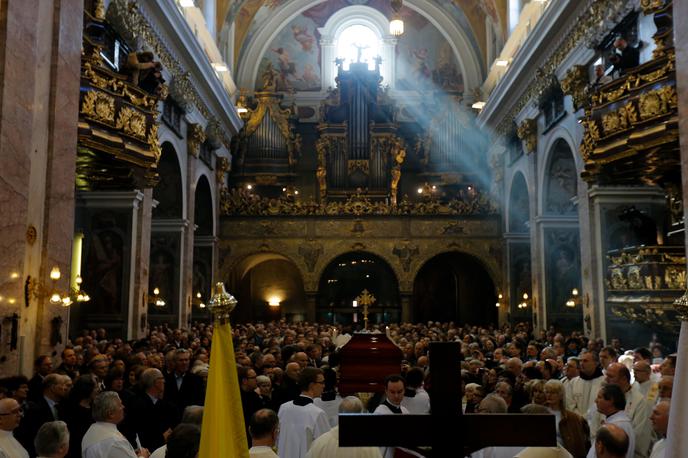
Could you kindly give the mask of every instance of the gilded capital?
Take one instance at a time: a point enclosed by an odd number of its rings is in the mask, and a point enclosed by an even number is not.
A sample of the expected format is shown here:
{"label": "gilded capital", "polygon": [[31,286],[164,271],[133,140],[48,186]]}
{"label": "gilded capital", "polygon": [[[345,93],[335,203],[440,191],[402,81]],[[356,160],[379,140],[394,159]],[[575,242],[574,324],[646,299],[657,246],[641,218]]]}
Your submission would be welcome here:
{"label": "gilded capital", "polygon": [[531,118],[523,121],[519,126],[517,130],[517,137],[525,143],[526,151],[529,154],[535,152],[537,148],[537,123],[536,119]]}
{"label": "gilded capital", "polygon": [[688,321],[688,291],[686,291],[681,297],[676,300],[673,304],[674,307],[677,312],[677,317],[682,321]]}
{"label": "gilded capital", "polygon": [[565,95],[569,95],[572,97],[575,110],[582,108],[588,104],[588,92],[587,90],[589,83],[588,71],[586,67],[582,65],[575,65],[569,69],[561,82],[561,88]]}
{"label": "gilded capital", "polygon": [[196,123],[189,123],[187,130],[187,143],[188,153],[194,157],[198,157],[200,153],[200,147],[206,139],[206,135],[204,129],[200,124]]}

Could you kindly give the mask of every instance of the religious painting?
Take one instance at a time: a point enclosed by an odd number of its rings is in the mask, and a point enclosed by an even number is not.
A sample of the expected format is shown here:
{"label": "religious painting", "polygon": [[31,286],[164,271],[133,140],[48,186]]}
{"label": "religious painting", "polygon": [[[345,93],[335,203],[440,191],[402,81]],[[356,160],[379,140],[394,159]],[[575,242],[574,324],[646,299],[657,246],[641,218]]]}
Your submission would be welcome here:
{"label": "religious painting", "polygon": [[545,274],[547,321],[559,328],[572,330],[582,328],[582,313],[580,305],[575,308],[566,307],[566,303],[571,296],[573,288],[581,289],[581,277],[579,232],[578,227],[572,228],[548,228],[544,230],[545,244]]}
{"label": "religious painting", "polygon": [[321,87],[320,50],[318,42],[319,36],[317,29],[317,25],[313,20],[302,15],[296,18],[279,32],[268,48],[260,63],[256,85],[256,90],[261,90],[263,85],[261,77],[271,65],[274,72],[277,91],[319,91]]}
{"label": "religious painting", "polygon": [[106,314],[119,314],[123,309],[123,267],[125,263],[124,245],[125,235],[123,230],[118,223],[119,218],[111,213],[107,212],[95,215],[92,231],[86,238],[87,247],[85,265],[83,271],[84,282],[82,287],[92,298],[89,307],[91,313]]}
{"label": "religious painting", "polygon": [[457,60],[449,43],[437,28],[419,14],[414,12],[411,21],[408,21],[403,38],[399,40],[396,50],[397,54],[396,61],[396,88],[402,90],[428,90],[463,91],[463,81]]}
{"label": "religious painting", "polygon": [[153,191],[153,197],[158,203],[153,209],[153,218],[182,218],[182,208],[183,196],[181,170],[176,152],[170,143],[166,142],[162,146],[162,152],[157,171],[159,176],[159,180]]}
{"label": "religious painting", "polygon": [[547,176],[546,191],[544,195],[545,201],[545,210],[546,214],[568,215],[577,213],[572,199],[577,196],[577,172],[573,156],[571,150],[563,140],[559,140],[554,147],[550,160]]}
{"label": "religious painting", "polygon": [[508,231],[514,233],[529,233],[529,202],[527,186],[523,174],[517,173],[512,183],[511,192],[509,200],[509,214]]}
{"label": "religious painting", "polygon": [[[207,305],[211,295],[212,275],[212,260],[213,246],[194,246],[193,255],[192,282],[193,305],[192,306],[192,319],[206,317],[208,312]],[[200,308],[201,301],[207,306],[204,310]],[[197,293],[201,293],[201,298],[198,298]]]}

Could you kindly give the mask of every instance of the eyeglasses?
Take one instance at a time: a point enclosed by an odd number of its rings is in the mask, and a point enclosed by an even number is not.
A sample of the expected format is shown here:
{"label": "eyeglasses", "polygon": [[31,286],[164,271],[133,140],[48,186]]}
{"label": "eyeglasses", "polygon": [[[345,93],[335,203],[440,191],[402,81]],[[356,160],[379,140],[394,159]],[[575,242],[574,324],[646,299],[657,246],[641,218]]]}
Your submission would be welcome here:
{"label": "eyeglasses", "polygon": [[325,383],[324,379],[323,381],[315,381],[314,383],[320,384],[324,384]]}
{"label": "eyeglasses", "polygon": [[23,414],[23,410],[22,408],[18,408],[6,413],[0,413],[0,416],[17,415],[21,415]]}

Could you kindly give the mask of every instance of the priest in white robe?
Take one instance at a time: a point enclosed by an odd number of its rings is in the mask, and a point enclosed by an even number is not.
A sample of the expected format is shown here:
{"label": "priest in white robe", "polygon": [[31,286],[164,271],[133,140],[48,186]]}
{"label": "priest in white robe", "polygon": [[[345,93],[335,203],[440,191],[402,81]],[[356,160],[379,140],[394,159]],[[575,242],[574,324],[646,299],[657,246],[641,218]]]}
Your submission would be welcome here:
{"label": "priest in white robe", "polygon": [[118,431],[117,426],[124,418],[124,408],[117,392],[110,391],[101,393],[93,400],[92,411],[93,417],[96,422],[90,426],[83,438],[81,446],[83,458],[126,458],[149,457],[149,452],[144,448],[135,451],[127,439]]}
{"label": "priest in white robe", "polygon": [[654,408],[650,418],[653,428],[659,439],[653,446],[651,451],[650,458],[665,458],[666,440],[670,410],[670,402],[665,400],[659,402]]}
{"label": "priest in white robe", "polygon": [[278,442],[278,456],[288,458],[304,458],[314,441],[320,436],[330,430],[330,426],[327,415],[324,411],[313,403],[313,399],[321,396],[324,386],[324,376],[322,370],[306,366],[299,375],[299,385],[301,389],[301,395],[294,400],[281,405],[278,415],[280,424],[280,432]]}

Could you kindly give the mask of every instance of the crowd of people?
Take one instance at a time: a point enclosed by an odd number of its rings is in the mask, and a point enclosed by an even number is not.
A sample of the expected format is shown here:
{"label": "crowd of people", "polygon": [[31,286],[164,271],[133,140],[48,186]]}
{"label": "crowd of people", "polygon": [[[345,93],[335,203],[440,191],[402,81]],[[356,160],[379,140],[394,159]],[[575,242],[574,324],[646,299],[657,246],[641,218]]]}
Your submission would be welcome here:
{"label": "crowd of people", "polygon": [[[350,339],[350,328],[328,324],[281,322],[233,325],[233,337],[244,418],[251,456],[291,458],[338,457],[338,413],[367,411],[378,414],[429,413],[432,388],[429,378],[429,344],[433,341],[460,341],[464,360],[462,364],[463,413],[549,413],[555,415],[560,456],[657,458],[663,456],[676,356],[665,354],[659,343],[625,351],[617,338],[608,344],[576,333],[564,336],[553,329],[533,335],[526,324],[497,327],[460,326],[454,323],[405,323],[372,330],[384,332],[400,347],[404,357],[398,374],[390,374],[384,383],[384,396],[340,398],[337,389],[338,350]],[[213,326],[200,323],[186,329],[153,328],[146,339],[131,342],[108,337],[104,329],[87,332],[71,340],[58,357],[46,354],[37,358],[32,378],[17,375],[0,379],[0,457],[195,457],[198,453]],[[416,452],[387,448],[347,449],[349,456],[374,457]],[[476,458],[519,456],[524,448],[489,447],[472,454]]]}

